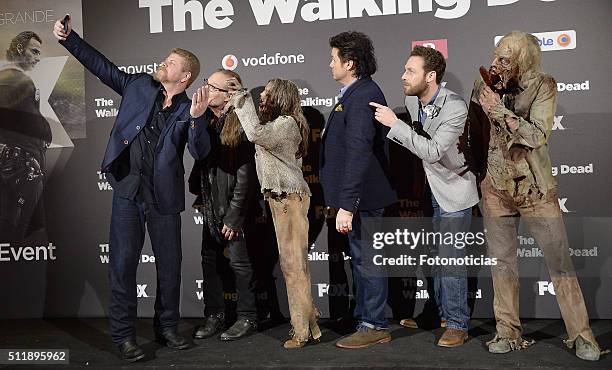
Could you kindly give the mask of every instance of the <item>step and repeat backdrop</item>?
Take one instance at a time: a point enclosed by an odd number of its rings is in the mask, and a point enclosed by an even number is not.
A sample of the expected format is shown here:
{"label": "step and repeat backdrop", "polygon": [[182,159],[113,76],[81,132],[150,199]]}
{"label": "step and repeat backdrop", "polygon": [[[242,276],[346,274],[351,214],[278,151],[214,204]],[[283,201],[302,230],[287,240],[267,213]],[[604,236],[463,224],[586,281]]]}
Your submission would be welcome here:
{"label": "step and repeat backdrop", "polygon": [[[612,318],[612,169],[610,151],[612,112],[609,95],[612,35],[609,31],[612,3],[607,0],[572,1],[568,0],[190,0],[22,1],[4,0],[0,5],[0,49],[8,50],[12,39],[22,31],[33,31],[42,39],[40,62],[25,74],[35,83],[40,110],[52,129],[53,141],[47,150],[42,194],[23,241],[0,241],[0,318],[59,317],[106,317],[109,295],[107,272],[112,189],[99,167],[122,98],[87,71],[54,40],[51,31],[54,22],[70,12],[75,30],[119,67],[129,73],[153,73],[171,49],[178,46],[193,51],[201,60],[203,71],[189,93],[220,67],[239,73],[256,97],[268,80],[274,77],[289,78],[299,85],[303,108],[311,126],[310,153],[304,162],[304,176],[313,191],[310,213],[310,262],[313,295],[324,316],[338,318],[349,314],[352,303],[351,271],[346,238],[338,234],[323,203],[317,168],[320,133],[341,86],[331,78],[329,38],[342,31],[355,30],[368,34],[374,42],[380,70],[372,77],[379,83],[389,103],[398,113],[404,113],[401,77],[408,54],[415,44],[438,48],[447,57],[447,71],[442,83],[468,100],[479,65],[490,65],[495,38],[513,30],[524,30],[538,36],[543,52],[543,69],[557,79],[558,105],[549,142],[554,173],[559,185],[559,204],[566,219],[573,258],[591,318]],[[263,201],[254,221],[257,226],[249,236],[257,282],[260,318],[288,316],[285,288],[280,271],[273,226]],[[525,273],[521,281],[521,316],[556,319],[560,315],[542,253],[531,236],[520,228],[516,254]],[[182,316],[199,317],[203,315],[202,272],[200,262],[202,216],[190,207],[195,196],[185,193],[187,210],[182,213],[183,235]],[[390,144],[393,173],[400,200],[390,213],[407,219],[430,216],[421,162],[399,146]],[[429,295],[426,267],[414,266],[390,278],[389,317],[399,318],[420,313]],[[138,269],[139,316],[152,318],[156,287],[155,258],[147,238]],[[470,298],[474,317],[492,317],[492,284],[487,266],[470,272]],[[229,313],[237,300],[229,269],[225,297]],[[184,159],[187,177],[194,161],[187,153]]]}

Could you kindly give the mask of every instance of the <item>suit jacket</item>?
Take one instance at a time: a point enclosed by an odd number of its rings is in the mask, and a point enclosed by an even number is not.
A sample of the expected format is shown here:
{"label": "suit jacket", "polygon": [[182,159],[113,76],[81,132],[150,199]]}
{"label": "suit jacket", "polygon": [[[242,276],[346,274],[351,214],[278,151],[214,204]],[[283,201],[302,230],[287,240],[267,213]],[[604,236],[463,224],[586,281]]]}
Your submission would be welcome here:
{"label": "suit jacket", "polygon": [[[467,142],[467,137],[463,135],[467,116],[467,108],[465,103],[459,95],[441,86],[433,105],[440,107],[439,113],[433,118],[426,117],[422,127],[425,134],[418,134],[413,127],[400,120],[394,124],[386,137],[407,148],[423,160],[423,166],[432,192],[441,208],[448,212],[453,212],[470,208],[479,201],[475,177],[468,162],[470,158]],[[414,96],[407,96],[405,102],[408,112],[412,120],[418,120],[419,114],[419,105],[418,98]]]}
{"label": "suit jacket", "polygon": [[354,82],[345,92],[331,112],[322,134],[320,153],[320,181],[323,189],[325,204],[331,207],[341,208],[352,212],[383,208],[395,202],[397,197],[390,180],[388,153],[388,141],[385,137],[388,129],[375,121],[373,108],[368,103],[372,101],[386,105],[386,100],[378,85],[368,76]]}
{"label": "suit jacket", "polygon": [[[118,182],[130,172],[129,147],[148,120],[161,85],[148,74],[129,74],[120,70],[104,56],[83,40],[76,32],[72,31],[65,41],[60,41],[69,52],[105,84],[122,96],[120,108],[112,130],[101,167],[102,172],[110,172]],[[204,159],[210,151],[210,139],[206,130],[208,122],[204,115],[196,119],[190,117],[191,100],[185,98],[176,108],[167,121],[158,142],[155,155],[153,180],[155,196],[160,212],[166,214],[177,213],[185,210],[185,189],[183,155],[186,144],[194,159]]]}

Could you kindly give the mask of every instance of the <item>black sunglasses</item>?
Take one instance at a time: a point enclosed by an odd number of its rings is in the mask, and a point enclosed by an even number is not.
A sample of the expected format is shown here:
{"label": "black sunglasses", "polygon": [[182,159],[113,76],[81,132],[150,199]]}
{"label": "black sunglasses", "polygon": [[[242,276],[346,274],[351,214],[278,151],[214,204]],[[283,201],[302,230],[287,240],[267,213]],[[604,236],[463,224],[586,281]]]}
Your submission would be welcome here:
{"label": "black sunglasses", "polygon": [[214,92],[220,92],[229,93],[229,90],[222,89],[213,85],[208,82],[208,79],[204,79],[204,86],[205,86],[210,90],[208,91],[212,90]]}

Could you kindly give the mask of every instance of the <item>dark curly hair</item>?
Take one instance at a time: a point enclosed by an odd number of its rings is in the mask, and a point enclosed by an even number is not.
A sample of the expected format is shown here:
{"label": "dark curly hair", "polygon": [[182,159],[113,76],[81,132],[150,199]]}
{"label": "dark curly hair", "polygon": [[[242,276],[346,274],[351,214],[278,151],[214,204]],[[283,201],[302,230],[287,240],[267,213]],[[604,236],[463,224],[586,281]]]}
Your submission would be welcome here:
{"label": "dark curly hair", "polygon": [[368,36],[362,33],[353,31],[343,32],[330,38],[329,42],[330,48],[337,48],[340,59],[344,62],[351,60],[355,63],[354,71],[357,78],[368,77],[374,74],[377,70],[377,62],[372,41]]}
{"label": "dark curly hair", "polygon": [[425,73],[432,71],[436,71],[436,82],[439,86],[444,75],[446,66],[446,62],[444,57],[441,52],[435,49],[429,47],[419,46],[415,46],[411,52],[410,57],[414,56],[418,56],[423,58],[424,62],[424,69]]}
{"label": "dark curly hair", "polygon": [[20,45],[23,50],[27,47],[31,39],[35,39],[42,44],[42,39],[35,32],[29,31],[23,31],[17,35],[12,39],[8,49],[6,51],[6,59],[11,62],[19,60],[21,55],[18,49]]}

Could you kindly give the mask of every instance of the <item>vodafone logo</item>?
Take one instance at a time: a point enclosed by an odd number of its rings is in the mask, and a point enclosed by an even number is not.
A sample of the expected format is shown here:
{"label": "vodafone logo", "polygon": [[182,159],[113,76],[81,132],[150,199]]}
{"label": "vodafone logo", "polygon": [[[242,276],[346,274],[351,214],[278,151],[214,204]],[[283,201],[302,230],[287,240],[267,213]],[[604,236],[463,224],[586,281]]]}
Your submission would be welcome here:
{"label": "vodafone logo", "polygon": [[422,46],[432,48],[438,50],[443,55],[445,59],[448,59],[448,43],[447,39],[438,39],[434,40],[429,40],[413,41],[412,44],[412,49],[416,46]]}
{"label": "vodafone logo", "polygon": [[222,67],[226,70],[233,70],[237,68],[240,63],[244,67],[255,67],[270,66],[294,64],[301,64],[305,63],[305,56],[302,54],[283,54],[279,51],[274,53],[264,53],[263,55],[252,57],[251,56],[245,57],[241,57],[240,60],[235,55],[229,54],[223,57],[222,62]]}
{"label": "vodafone logo", "polygon": [[229,54],[225,56],[224,56],[222,60],[222,67],[223,69],[232,71],[236,69],[238,65],[238,60],[236,56]]}

